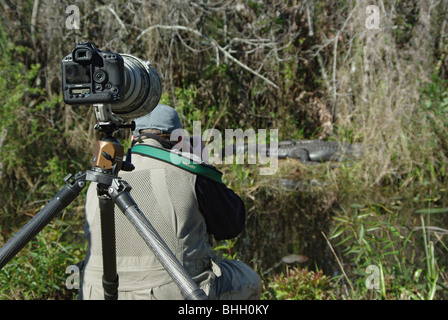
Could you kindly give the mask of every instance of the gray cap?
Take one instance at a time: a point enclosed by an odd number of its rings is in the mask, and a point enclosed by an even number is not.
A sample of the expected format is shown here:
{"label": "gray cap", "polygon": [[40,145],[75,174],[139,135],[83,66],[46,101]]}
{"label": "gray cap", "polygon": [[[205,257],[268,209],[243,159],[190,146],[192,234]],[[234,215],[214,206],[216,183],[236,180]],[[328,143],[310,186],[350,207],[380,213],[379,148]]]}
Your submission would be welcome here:
{"label": "gray cap", "polygon": [[147,129],[157,129],[162,131],[162,133],[166,134],[170,133],[176,129],[181,129],[182,125],[178,114],[172,107],[162,104],[158,104],[153,111],[146,115],[141,117],[134,120],[136,127],[134,131],[134,136],[140,135],[140,130]]}

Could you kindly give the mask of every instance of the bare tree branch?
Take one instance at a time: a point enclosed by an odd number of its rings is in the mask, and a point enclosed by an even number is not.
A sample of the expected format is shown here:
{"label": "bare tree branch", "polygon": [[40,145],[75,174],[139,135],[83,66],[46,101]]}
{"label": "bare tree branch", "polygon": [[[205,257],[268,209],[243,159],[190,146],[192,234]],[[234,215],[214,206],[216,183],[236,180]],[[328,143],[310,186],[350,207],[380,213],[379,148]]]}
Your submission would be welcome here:
{"label": "bare tree branch", "polygon": [[202,33],[195,29],[183,26],[177,25],[170,26],[166,25],[154,25],[147,28],[140,33],[137,37],[135,41],[136,43],[140,41],[145,34],[155,29],[174,30],[179,30],[189,32],[194,34],[199,37],[202,37],[209,41],[214,48],[219,51],[226,57],[244,69],[250,72],[256,76],[263,80],[274,88],[279,89],[279,87],[270,80],[265,77],[259,73],[249,67],[231,55],[230,53],[217,43],[217,41],[206,36],[202,34]]}
{"label": "bare tree branch", "polygon": [[36,48],[36,42],[35,36],[37,19],[39,8],[39,0],[35,0],[33,6],[33,8],[31,18],[31,38],[33,45],[34,48]]}
{"label": "bare tree branch", "polygon": [[117,14],[112,7],[112,5],[108,6],[107,8],[114,16],[115,17],[122,28],[127,35],[130,33],[128,32],[126,27],[120,18]]}

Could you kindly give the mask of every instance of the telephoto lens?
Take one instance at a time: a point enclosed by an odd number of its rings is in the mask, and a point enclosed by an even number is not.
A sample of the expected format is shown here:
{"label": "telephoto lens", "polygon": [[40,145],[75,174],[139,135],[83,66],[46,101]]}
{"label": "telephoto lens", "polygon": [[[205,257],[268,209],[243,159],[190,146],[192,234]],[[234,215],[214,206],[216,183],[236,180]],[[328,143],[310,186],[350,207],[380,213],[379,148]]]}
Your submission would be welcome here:
{"label": "telephoto lens", "polygon": [[137,118],[151,112],[157,105],[161,96],[161,81],[157,72],[148,61],[144,61],[134,56],[127,54],[121,54],[124,60],[124,81],[123,96],[119,101],[112,104],[111,105],[112,112],[116,115],[125,120]]}

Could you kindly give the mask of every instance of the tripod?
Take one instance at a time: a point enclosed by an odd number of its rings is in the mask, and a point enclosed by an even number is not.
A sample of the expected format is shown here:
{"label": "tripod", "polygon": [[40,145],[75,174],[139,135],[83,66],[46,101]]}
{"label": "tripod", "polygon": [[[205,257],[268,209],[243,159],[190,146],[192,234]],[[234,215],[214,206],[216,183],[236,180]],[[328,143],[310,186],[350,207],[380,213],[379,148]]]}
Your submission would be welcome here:
{"label": "tripod", "polygon": [[[64,179],[66,184],[47,205],[43,208],[0,249],[0,270],[56,216],[72,202],[85,187],[87,181],[97,182],[97,192],[100,210],[103,264],[103,277],[104,299],[109,300],[116,300],[118,296],[119,279],[117,273],[115,239],[115,227],[114,204],[121,210],[178,286],[187,300],[207,300],[208,298],[204,291],[198,287],[142,212],[129,193],[132,188],[129,184],[118,177],[118,171],[132,171],[133,165],[128,161],[123,161],[124,151],[118,140],[113,137],[112,133],[122,128],[132,128],[132,125],[122,124],[115,120],[109,109],[104,109],[102,105],[96,105],[97,118],[109,121],[98,121],[96,128],[107,135],[98,141],[92,159],[92,168],[83,173],[79,173],[74,176],[69,175]],[[97,112],[102,112],[106,115],[99,116]]]}

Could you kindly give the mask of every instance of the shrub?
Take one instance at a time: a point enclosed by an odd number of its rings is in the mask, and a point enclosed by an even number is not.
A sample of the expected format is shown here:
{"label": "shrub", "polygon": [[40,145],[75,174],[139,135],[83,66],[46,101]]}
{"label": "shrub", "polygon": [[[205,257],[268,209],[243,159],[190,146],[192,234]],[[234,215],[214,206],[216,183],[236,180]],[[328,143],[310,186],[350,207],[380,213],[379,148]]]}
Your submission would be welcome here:
{"label": "shrub", "polygon": [[295,266],[294,268],[288,269],[286,274],[282,273],[274,276],[267,286],[268,287],[262,295],[262,299],[291,300],[324,300],[332,298],[329,288],[330,284],[328,276],[324,275],[322,271],[311,271],[307,269],[301,269]]}

